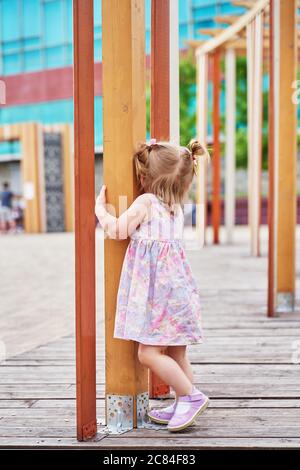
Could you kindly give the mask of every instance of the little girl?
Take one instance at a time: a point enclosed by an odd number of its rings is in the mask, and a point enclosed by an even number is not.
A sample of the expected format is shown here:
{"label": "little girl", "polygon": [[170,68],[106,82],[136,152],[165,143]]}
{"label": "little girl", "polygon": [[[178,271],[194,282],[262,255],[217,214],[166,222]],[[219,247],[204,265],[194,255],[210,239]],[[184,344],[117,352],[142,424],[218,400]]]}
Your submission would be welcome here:
{"label": "little girl", "polygon": [[125,256],[121,273],[118,294],[114,333],[114,337],[126,340],[133,340],[139,343],[138,353],[139,361],[174,389],[177,398],[172,405],[163,409],[151,410],[148,414],[152,421],[167,424],[168,431],[179,431],[191,425],[197,416],[203,412],[209,403],[209,399],[193,385],[193,371],[186,353],[187,344],[202,343],[201,308],[197,286],[184,250],[183,239],[184,216],[181,205],[196,173],[197,156],[209,157],[207,152],[196,140],[190,143],[189,148],[179,147],[152,139],[149,144],[145,143],[140,145],[133,157],[137,176],[141,189],[141,193],[127,210],[118,219],[106,211],[105,185],[101,190],[96,202],[95,211],[101,225],[109,238],[120,239],[131,238]]}

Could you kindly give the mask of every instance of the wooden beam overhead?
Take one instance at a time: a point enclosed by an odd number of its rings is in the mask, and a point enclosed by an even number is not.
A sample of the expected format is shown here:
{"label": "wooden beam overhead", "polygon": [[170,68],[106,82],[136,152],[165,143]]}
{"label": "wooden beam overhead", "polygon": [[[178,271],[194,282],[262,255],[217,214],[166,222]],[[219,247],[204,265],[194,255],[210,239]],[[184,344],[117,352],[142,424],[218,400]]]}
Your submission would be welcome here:
{"label": "wooden beam overhead", "polygon": [[235,23],[230,26],[226,28],[217,36],[212,38],[204,43],[204,45],[200,47],[196,50],[196,54],[199,55],[211,52],[217,48],[223,47],[225,43],[235,37],[252,21],[260,12],[265,11],[268,6],[269,0],[259,0],[253,4],[253,7],[238,19]]}
{"label": "wooden beam overhead", "polygon": [[255,2],[255,0],[232,0],[232,4],[235,6],[244,7],[250,9],[252,8]]}
{"label": "wooden beam overhead", "polygon": [[216,23],[225,24],[233,24],[239,19],[240,15],[225,15],[223,16],[216,16],[214,19],[214,20]]}
{"label": "wooden beam overhead", "polygon": [[[232,48],[236,50],[237,54],[241,54],[241,53],[245,54],[246,52],[247,43],[246,38],[237,38],[239,39],[235,39],[227,41],[222,47],[222,49],[228,49]],[[195,49],[205,44],[206,41],[202,40],[189,40],[185,42],[192,48]],[[269,48],[269,39],[265,37],[263,42],[263,46],[264,50],[268,50]],[[300,48],[300,36],[297,43],[297,47]],[[299,59],[300,57],[300,50],[299,52]]]}

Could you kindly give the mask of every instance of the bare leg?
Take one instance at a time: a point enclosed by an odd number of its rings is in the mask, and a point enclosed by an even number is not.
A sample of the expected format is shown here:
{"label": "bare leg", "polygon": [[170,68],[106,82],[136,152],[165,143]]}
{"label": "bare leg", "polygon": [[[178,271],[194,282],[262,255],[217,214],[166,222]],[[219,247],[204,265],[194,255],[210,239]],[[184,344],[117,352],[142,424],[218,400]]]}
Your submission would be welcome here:
{"label": "bare leg", "polygon": [[192,393],[193,385],[182,369],[172,357],[161,353],[167,348],[162,347],[139,344],[138,356],[141,363],[146,366],[166,383],[173,388],[177,396],[187,395]]}
{"label": "bare leg", "polygon": [[185,346],[169,346],[167,350],[167,354],[175,360],[184,372],[186,376],[187,376],[191,383],[193,383],[194,379],[193,374],[193,370],[188,358],[187,353],[187,347]]}

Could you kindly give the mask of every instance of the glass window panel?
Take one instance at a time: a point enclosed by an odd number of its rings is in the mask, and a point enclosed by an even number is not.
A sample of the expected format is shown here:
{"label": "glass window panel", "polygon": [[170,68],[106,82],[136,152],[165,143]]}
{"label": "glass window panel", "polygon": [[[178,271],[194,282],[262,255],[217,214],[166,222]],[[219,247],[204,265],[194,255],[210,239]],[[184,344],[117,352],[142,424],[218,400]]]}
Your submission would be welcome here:
{"label": "glass window panel", "polygon": [[95,116],[97,116],[97,118],[94,123],[95,127],[95,146],[98,147],[103,145],[103,101],[102,97],[96,95],[95,100]]}
{"label": "glass window panel", "polygon": [[41,4],[40,0],[23,0],[23,31],[24,37],[39,36],[41,33],[41,25],[40,8]]}
{"label": "glass window panel", "polygon": [[189,13],[190,15],[189,9],[191,8],[190,3],[189,1],[183,0],[179,0],[179,5],[178,10],[179,18],[180,22],[187,22],[189,19]]}
{"label": "glass window panel", "polygon": [[101,25],[102,21],[102,17],[101,12],[102,14],[101,8],[101,4],[100,0],[94,0],[94,24],[97,25]]}
{"label": "glass window panel", "polygon": [[72,0],[66,0],[66,11],[67,17],[65,20],[67,24],[67,42],[73,42],[73,11]]}
{"label": "glass window panel", "polygon": [[179,25],[179,47],[181,48],[185,48],[187,47],[186,40],[188,36],[188,25],[186,24],[183,24]]}
{"label": "glass window panel", "polygon": [[11,141],[4,141],[0,142],[0,155],[16,154],[20,154],[21,149],[20,146],[20,141],[18,140],[15,140]]}
{"label": "glass window panel", "polygon": [[146,29],[151,29],[151,0],[146,0],[145,3],[145,25]]}
{"label": "glass window panel", "polygon": [[12,52],[19,51],[19,50],[21,46],[21,41],[17,40],[19,41],[14,41],[4,42],[2,45],[2,47],[3,53],[10,52]]}
{"label": "glass window panel", "polygon": [[55,47],[51,48],[47,48],[45,51],[46,63],[46,68],[52,68],[59,67],[64,65],[64,48],[62,47]]}
{"label": "glass window panel", "polygon": [[102,40],[95,40],[94,49],[94,59],[97,63],[98,62],[101,60],[102,56]]}
{"label": "glass window panel", "polygon": [[23,46],[25,49],[29,48],[27,49],[35,48],[39,47],[41,42],[40,38],[36,37],[31,37],[33,38],[25,38],[23,41]]}
{"label": "glass window panel", "polygon": [[4,75],[16,74],[21,72],[21,54],[12,54],[8,55],[4,55],[3,58],[3,69]]}
{"label": "glass window panel", "polygon": [[45,42],[47,46],[61,44],[65,41],[64,34],[64,22],[63,5],[62,0],[55,0],[44,4],[44,28]]}
{"label": "glass window panel", "polygon": [[24,53],[24,71],[31,71],[40,70],[42,67],[41,57],[41,53],[40,49],[35,51],[28,51]]}
{"label": "glass window panel", "polygon": [[66,65],[72,65],[73,63],[73,46],[71,45],[67,46],[66,46],[65,50],[66,54]]}
{"label": "glass window panel", "polygon": [[151,33],[150,31],[146,31],[145,42],[146,42],[145,46],[146,44],[146,54],[150,54],[151,50]]}
{"label": "glass window panel", "polygon": [[10,41],[16,39],[20,37],[20,21],[18,14],[19,8],[19,4],[18,0],[2,0],[2,27],[3,41]]}

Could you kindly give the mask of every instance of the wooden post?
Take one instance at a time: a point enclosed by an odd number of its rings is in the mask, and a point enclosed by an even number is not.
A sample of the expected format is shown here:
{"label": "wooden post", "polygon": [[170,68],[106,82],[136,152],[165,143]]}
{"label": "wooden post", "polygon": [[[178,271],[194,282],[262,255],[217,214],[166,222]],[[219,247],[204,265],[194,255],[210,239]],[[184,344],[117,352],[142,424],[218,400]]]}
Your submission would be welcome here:
{"label": "wooden post", "polygon": [[42,231],[43,227],[41,205],[41,200],[42,180],[40,176],[40,163],[42,151],[42,126],[36,123],[25,123],[20,125],[20,139],[22,151],[22,160],[21,165],[24,190],[25,207],[24,216],[24,228],[26,233],[38,233]]}
{"label": "wooden post", "polygon": [[212,216],[213,238],[213,243],[218,245],[219,241],[220,215],[221,217],[220,204],[220,187],[221,183],[220,166],[220,156],[221,158],[220,149],[220,81],[221,77],[220,70],[220,50],[216,49],[212,56],[213,80],[213,111],[212,116],[213,138],[213,157],[212,161],[213,165],[212,204]]}
{"label": "wooden post", "polygon": [[[170,45],[169,60],[170,78],[169,76],[170,90],[170,102],[169,115],[170,126],[169,137],[170,141],[176,144],[180,144],[180,102],[179,79],[179,35],[178,2],[170,1],[170,8],[169,23],[170,27],[169,40]],[[188,142],[184,142],[185,146]]]}
{"label": "wooden post", "polygon": [[260,224],[261,202],[261,162],[262,140],[262,80],[263,70],[262,66],[263,56],[263,14],[259,13],[253,21],[247,26],[247,43],[248,91],[248,169],[249,173],[248,178],[248,223],[250,228],[251,238],[251,254],[257,257],[260,253],[259,232]]}
{"label": "wooden post", "polygon": [[274,209],[275,193],[275,176],[274,147],[275,141],[274,126],[275,122],[274,115],[274,102],[275,98],[274,93],[274,41],[274,5],[271,0],[270,4],[269,19],[270,36],[269,37],[269,85],[268,108],[268,129],[269,133],[268,142],[268,219],[268,283],[267,306],[267,313],[268,317],[273,317],[275,313],[274,304],[275,304],[274,291],[274,283],[275,271],[274,267],[275,259],[275,251],[274,247],[275,239],[274,227],[275,217]]}
{"label": "wooden post", "polygon": [[155,138],[159,140],[164,140],[168,141],[170,136],[170,4],[170,0],[152,0],[151,9],[151,111],[150,115],[151,121],[151,137]]}
{"label": "wooden post", "polygon": [[226,85],[226,145],[225,172],[225,220],[227,243],[233,243],[233,231],[235,223],[235,144],[236,122],[236,57],[234,48],[229,48],[226,51],[225,61]]}
{"label": "wooden post", "polygon": [[[208,54],[202,54],[196,53],[197,69],[197,137],[202,144],[206,146],[207,136],[207,122],[208,78]],[[201,247],[206,243],[207,203],[207,192],[206,188],[207,184],[207,159],[201,158],[200,157],[198,166],[197,177],[196,211],[196,225],[197,235],[199,242],[199,246]]]}
{"label": "wooden post", "polygon": [[269,316],[282,312],[289,312],[294,309],[295,289],[295,238],[296,216],[296,156],[297,132],[296,103],[292,101],[293,85],[296,79],[297,56],[296,19],[297,1],[293,0],[286,1],[272,0],[270,5],[271,13],[271,60],[270,64],[271,78],[271,93],[270,100],[272,113],[270,117],[273,122],[271,126],[271,149],[273,153],[273,168],[271,167],[273,179],[269,203],[271,208],[269,249],[273,249],[269,260],[268,311]]}
{"label": "wooden post", "polygon": [[[175,122],[175,133],[173,129],[173,139],[179,141],[178,129],[176,137],[176,121],[170,111],[174,107],[174,103],[170,94],[171,85],[170,76],[175,82],[178,77],[178,61],[175,61],[175,67],[177,64],[177,69],[175,79],[171,73],[171,66],[174,68],[170,59],[171,43],[171,39],[170,28],[171,24],[170,17],[170,0],[152,0],[151,9],[151,111],[150,115],[151,121],[151,137],[161,140],[169,141],[171,137],[171,118],[173,123]],[[150,371],[149,374],[149,397],[155,398],[167,395],[170,391],[169,386],[165,384],[162,380]],[[175,53],[175,45],[172,39],[172,49]],[[175,97],[175,103],[179,104],[178,97]],[[171,26],[175,32],[174,25]]]}
{"label": "wooden post", "polygon": [[93,0],[74,0],[73,6],[74,36],[74,115],[75,137],[75,256],[76,278],[76,380],[77,402],[77,440],[86,440],[94,435],[97,429],[96,418],[96,348],[95,297],[95,217],[94,213],[95,199],[94,176],[94,49]]}
{"label": "wooden post", "polygon": [[60,126],[60,131],[62,136],[63,156],[63,168],[64,172],[63,176],[64,194],[65,220],[65,231],[74,231],[74,215],[73,217],[74,209],[74,172],[73,139],[73,128],[70,124],[65,124]]}
{"label": "wooden post", "polygon": [[[145,50],[144,0],[102,0],[103,47],[103,96],[104,114],[103,118],[104,128],[104,181],[107,187],[107,201],[118,215],[128,207],[138,195],[137,185],[132,162],[133,149],[138,141],[144,141],[146,137]],[[133,404],[132,415],[133,426],[137,427],[137,400],[140,394],[148,391],[148,370],[140,364],[137,355],[137,343],[113,338],[117,291],[124,257],[128,244],[127,240],[119,241],[106,238],[104,246],[104,262],[105,276],[104,280],[105,302],[105,345],[106,367],[106,404],[109,405],[111,399],[120,397],[120,401],[128,399]],[[107,413],[107,425],[112,424],[114,417]],[[125,409],[121,406],[118,410],[124,418]],[[125,204],[120,198],[125,199]]]}

